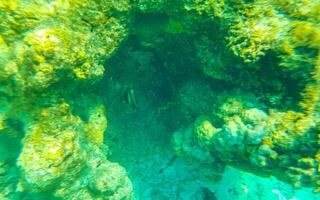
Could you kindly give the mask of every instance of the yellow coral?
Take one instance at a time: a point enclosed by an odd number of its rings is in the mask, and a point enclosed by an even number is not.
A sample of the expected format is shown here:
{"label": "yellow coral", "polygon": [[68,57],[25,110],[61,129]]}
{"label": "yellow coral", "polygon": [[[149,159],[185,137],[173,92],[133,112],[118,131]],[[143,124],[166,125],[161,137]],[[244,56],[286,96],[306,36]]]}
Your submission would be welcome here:
{"label": "yellow coral", "polygon": [[319,103],[320,99],[320,90],[319,92],[320,86],[316,84],[317,85],[309,84],[311,85],[307,85],[302,95],[303,95],[304,100],[300,102],[300,105],[306,113],[309,116],[316,112],[317,111],[313,109],[317,108],[315,106]]}
{"label": "yellow coral", "polygon": [[206,116],[202,116],[197,119],[194,126],[194,131],[196,135],[196,138],[201,146],[205,147],[209,145],[211,140],[218,131],[220,131],[220,129],[215,128],[211,123]]}
{"label": "yellow coral", "polygon": [[5,123],[4,125],[5,116],[4,116],[0,114],[0,131],[4,129],[5,129]]}
{"label": "yellow coral", "polygon": [[90,111],[89,121],[86,125],[86,136],[89,142],[101,144],[103,143],[104,136],[104,133],[107,127],[107,120],[105,116],[105,110],[103,106],[102,105]]}
{"label": "yellow coral", "polygon": [[297,46],[300,45],[307,46],[311,48],[313,48],[320,49],[320,29],[315,26],[314,24],[306,22],[296,22],[291,25],[293,26],[292,33],[294,40]]}

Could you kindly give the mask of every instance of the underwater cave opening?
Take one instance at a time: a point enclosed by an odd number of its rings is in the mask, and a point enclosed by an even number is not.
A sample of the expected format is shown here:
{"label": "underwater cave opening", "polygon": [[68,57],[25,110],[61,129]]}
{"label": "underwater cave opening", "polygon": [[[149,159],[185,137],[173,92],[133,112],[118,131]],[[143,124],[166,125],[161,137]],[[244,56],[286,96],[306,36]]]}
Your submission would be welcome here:
{"label": "underwater cave opening", "polygon": [[127,41],[119,50],[115,56],[106,63],[106,74],[101,84],[104,95],[105,105],[107,109],[108,127],[105,140],[111,151],[110,160],[117,162],[125,167],[133,184],[135,195],[142,199],[159,199],[171,197],[178,195],[180,191],[188,188],[190,195],[195,195],[198,191],[198,196],[209,194],[196,180],[196,166],[189,163],[181,158],[177,158],[171,146],[172,133],[190,122],[184,117],[178,104],[181,102],[181,88],[191,80],[195,83],[209,84],[209,80],[196,68],[190,67],[193,63],[192,58],[181,59],[183,53],[179,50],[175,44],[165,42],[173,45],[165,51],[160,48],[149,48],[140,44],[136,37],[132,36]]}
{"label": "underwater cave opening", "polygon": [[[239,87],[244,91],[257,92],[256,98],[260,97],[259,101],[284,110],[294,105],[299,92],[292,89],[299,84],[290,77],[281,77],[272,66],[277,62],[272,55],[268,55],[259,62],[267,68],[260,71],[253,68],[243,68],[245,76],[253,78],[248,84],[239,85],[243,80],[237,71],[230,71],[234,78],[226,80],[215,79],[203,73],[203,69],[199,66],[204,64],[196,57],[197,50],[193,37],[182,34],[164,34],[160,37],[161,31],[139,35],[141,30],[129,36],[126,42],[122,44],[118,51],[106,64],[106,73],[100,84],[99,94],[103,99],[107,111],[108,127],[105,136],[105,142],[109,148],[110,152],[109,160],[119,163],[126,169],[134,187],[134,198],[139,199],[166,199],[170,198],[191,199],[196,198],[204,200],[210,190],[211,199],[217,195],[220,199],[249,198],[245,192],[247,187],[252,187],[256,184],[261,184],[264,188],[249,195],[256,195],[260,192],[272,199],[278,198],[271,191],[270,187],[277,185],[284,191],[291,195],[292,191],[291,186],[273,179],[266,179],[228,167],[224,174],[223,180],[219,184],[207,183],[203,184],[199,179],[198,166],[184,158],[176,157],[171,145],[172,136],[175,131],[187,126],[197,117],[211,108],[213,101],[221,94]],[[272,88],[273,80],[284,80],[281,84],[291,83],[290,87],[285,88],[289,91],[283,91],[283,85],[279,88]],[[283,92],[290,95],[281,97],[274,102],[268,98]],[[224,46],[223,42],[214,47],[213,54],[218,49],[223,52],[219,47]],[[230,64],[241,61],[231,57],[232,62],[221,60]],[[254,77],[249,76],[245,70],[251,69]],[[287,104],[283,104],[281,98],[288,99]],[[231,176],[238,180],[230,184]],[[259,88],[263,83],[265,88]]]}

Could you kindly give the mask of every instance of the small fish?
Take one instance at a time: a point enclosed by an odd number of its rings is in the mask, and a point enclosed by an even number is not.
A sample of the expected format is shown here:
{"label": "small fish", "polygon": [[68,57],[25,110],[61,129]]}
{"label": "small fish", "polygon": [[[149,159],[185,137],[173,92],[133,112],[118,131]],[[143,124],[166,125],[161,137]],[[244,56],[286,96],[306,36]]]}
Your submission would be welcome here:
{"label": "small fish", "polygon": [[159,172],[159,173],[163,173],[163,171],[171,166],[177,158],[177,156],[173,156],[169,161],[166,166],[160,169]]}
{"label": "small fish", "polygon": [[135,96],[135,90],[132,88],[128,88],[125,93],[125,100],[134,110],[137,109],[137,104]]}
{"label": "small fish", "polygon": [[247,185],[242,185],[242,189],[245,194],[247,194],[249,191],[249,189]]}

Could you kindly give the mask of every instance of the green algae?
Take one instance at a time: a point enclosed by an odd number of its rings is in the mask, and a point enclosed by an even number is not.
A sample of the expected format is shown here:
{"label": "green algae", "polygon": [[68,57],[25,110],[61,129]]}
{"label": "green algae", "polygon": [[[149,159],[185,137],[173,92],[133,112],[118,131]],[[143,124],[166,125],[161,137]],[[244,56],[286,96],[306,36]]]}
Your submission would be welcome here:
{"label": "green algae", "polygon": [[285,1],[261,0],[254,1],[226,0],[222,1],[208,0],[155,1],[151,0],[122,1],[50,1],[0,0],[0,116],[1,155],[0,160],[0,199],[202,199],[319,199],[320,173],[320,54],[319,1]]}

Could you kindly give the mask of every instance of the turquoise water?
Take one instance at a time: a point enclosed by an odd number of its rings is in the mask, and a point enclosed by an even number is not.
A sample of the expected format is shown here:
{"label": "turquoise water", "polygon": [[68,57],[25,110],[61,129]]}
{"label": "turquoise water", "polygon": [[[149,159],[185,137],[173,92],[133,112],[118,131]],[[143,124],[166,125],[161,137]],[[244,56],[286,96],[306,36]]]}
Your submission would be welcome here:
{"label": "turquoise water", "polygon": [[304,1],[292,0],[284,1],[262,0],[253,1],[183,0],[168,1],[138,0],[132,1],[86,0],[46,1],[14,0],[10,1],[0,0],[0,200],[79,200],[276,200],[320,200],[320,30],[319,15],[320,1]]}

